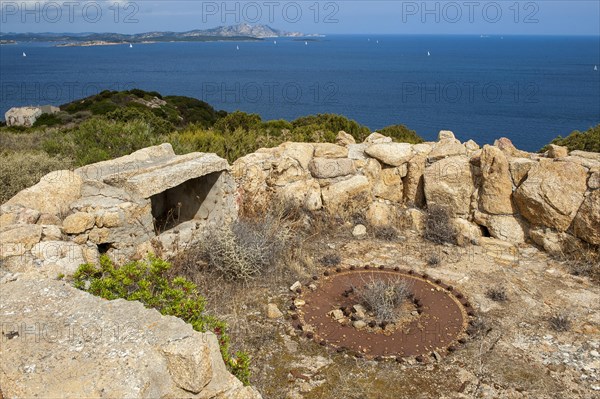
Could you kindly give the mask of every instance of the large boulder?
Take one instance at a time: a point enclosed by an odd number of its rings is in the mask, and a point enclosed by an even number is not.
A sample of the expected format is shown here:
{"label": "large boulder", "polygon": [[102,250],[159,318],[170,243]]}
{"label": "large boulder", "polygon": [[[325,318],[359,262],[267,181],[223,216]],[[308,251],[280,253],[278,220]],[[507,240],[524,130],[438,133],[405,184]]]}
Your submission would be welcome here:
{"label": "large boulder", "polygon": [[586,242],[596,245],[600,245],[600,190],[594,190],[587,195],[580,208],[574,220],[573,226],[575,235]]}
{"label": "large boulder", "polygon": [[66,170],[61,170],[52,172],[42,177],[39,183],[33,186],[23,190],[6,202],[6,205],[19,205],[23,207],[33,209],[43,213],[59,216],[68,211],[68,205],[80,197],[82,183],[82,179],[77,173]]}
{"label": "large boulder", "polygon": [[497,147],[509,157],[514,157],[529,158],[531,154],[524,151],[518,150],[514,145],[511,140],[505,137],[495,140],[493,146]]}
{"label": "large boulder", "polygon": [[365,151],[369,145],[364,143],[360,143],[362,144],[349,144],[347,145],[348,151],[348,157],[349,159],[358,160],[367,160],[368,156],[366,155]]}
{"label": "large boulder", "polygon": [[364,141],[364,143],[369,144],[373,144],[390,143],[392,142],[392,138],[381,134],[377,132],[372,132]]}
{"label": "large boulder", "polygon": [[453,218],[451,223],[454,228],[456,235],[456,241],[457,245],[462,246],[467,246],[476,242],[477,242],[482,235],[481,229],[476,225],[462,218]]}
{"label": "large boulder", "polygon": [[525,223],[517,217],[510,215],[492,215],[479,212],[474,212],[474,218],[475,222],[487,228],[491,236],[495,238],[513,243],[524,243],[527,236],[527,227]]}
{"label": "large boulder", "polygon": [[356,142],[353,136],[349,134],[344,131],[339,131],[336,137],[336,144],[340,145],[345,147],[352,144],[356,144]]}
{"label": "large boulder", "polygon": [[397,210],[393,205],[389,205],[384,202],[380,201],[376,201],[371,203],[366,213],[366,218],[370,226],[379,227],[388,226],[393,223],[395,215],[397,214]]}
{"label": "large boulder", "polygon": [[321,194],[321,189],[319,184],[315,179],[310,179],[291,183],[283,187],[282,187],[278,194],[285,203],[294,207],[302,208],[311,211],[321,209],[322,205]]}
{"label": "large boulder", "polygon": [[479,193],[479,206],[482,211],[491,214],[513,214],[512,199],[512,182],[510,174],[508,160],[502,151],[496,147],[485,145],[482,151],[480,159],[482,180]]}
{"label": "large boulder", "polygon": [[316,158],[320,157],[325,158],[343,158],[348,156],[348,148],[339,145],[328,143],[314,143],[314,157]]}
{"label": "large boulder", "polygon": [[430,162],[434,162],[440,159],[467,154],[466,148],[459,140],[452,138],[445,138],[434,144],[432,151],[428,155],[428,159]]}
{"label": "large boulder", "polygon": [[473,176],[469,159],[465,156],[456,156],[443,159],[434,163],[425,169],[424,174],[424,189],[426,200],[428,205],[437,205],[445,207],[456,216],[463,216],[468,214],[470,210],[471,197],[474,191]]}
{"label": "large boulder", "polygon": [[426,154],[417,154],[407,163],[407,174],[403,182],[404,198],[408,205],[421,207],[425,204],[424,183],[423,175],[426,165]]}
{"label": "large boulder", "polygon": [[350,175],[356,172],[353,161],[347,158],[338,158],[334,159],[326,158],[314,158],[309,164],[309,169],[313,177],[321,179],[326,179]]}
{"label": "large boulder", "polygon": [[94,216],[84,212],[77,212],[68,216],[67,216],[63,222],[63,231],[68,234],[77,234],[82,233],[92,228],[95,224],[95,218]]}
{"label": "large boulder", "polygon": [[15,224],[6,226],[0,228],[0,259],[11,257],[20,256],[33,248],[33,246],[42,240],[43,227],[41,225],[23,224]]}
{"label": "large boulder", "polygon": [[529,236],[532,241],[541,247],[550,254],[556,256],[561,256],[572,252],[581,248],[581,241],[577,238],[565,232],[558,232],[550,228],[544,227],[530,229]]}
{"label": "large boulder", "polygon": [[584,194],[587,187],[587,174],[585,168],[572,162],[552,161],[543,159],[537,164],[532,166],[525,181],[519,186],[514,195],[515,202],[521,214],[531,223],[535,225],[551,227],[562,232],[568,229],[584,199]]}
{"label": "large boulder", "polygon": [[373,193],[375,197],[394,202],[402,202],[403,198],[403,183],[402,179],[406,174],[406,166],[403,167],[387,168],[381,170],[379,177],[375,182],[373,189]]}
{"label": "large boulder", "polygon": [[380,144],[374,144],[366,148],[365,152],[370,156],[390,166],[400,166],[409,161],[413,157],[412,145],[407,143],[382,143]]}
{"label": "large boulder", "polygon": [[314,150],[313,144],[307,143],[301,143],[287,142],[280,145],[281,153],[281,157],[288,157],[296,160],[303,169],[307,169],[309,163],[313,156]]}
{"label": "large boulder", "polygon": [[528,158],[509,158],[509,169],[513,183],[517,188],[525,179],[529,171],[533,165],[537,164],[537,161],[532,160]]}
{"label": "large boulder", "polygon": [[217,337],[211,333],[195,332],[190,325],[175,317],[163,316],[157,311],[145,308],[140,302],[121,300],[107,301],[74,288],[64,282],[48,279],[19,279],[0,285],[0,318],[2,322],[2,344],[0,348],[0,377],[3,397],[57,397],[80,398],[107,397],[149,398],[168,397],[258,399],[261,395],[251,387],[246,387],[227,371],[220,353]]}
{"label": "large boulder", "polygon": [[568,148],[563,146],[559,146],[554,144],[550,144],[548,148],[548,157],[551,158],[560,158],[568,156]]}
{"label": "large boulder", "polygon": [[358,175],[350,178],[327,186],[322,189],[322,198],[324,206],[330,209],[335,209],[347,202],[350,198],[368,192],[370,188],[369,180],[364,175]]}

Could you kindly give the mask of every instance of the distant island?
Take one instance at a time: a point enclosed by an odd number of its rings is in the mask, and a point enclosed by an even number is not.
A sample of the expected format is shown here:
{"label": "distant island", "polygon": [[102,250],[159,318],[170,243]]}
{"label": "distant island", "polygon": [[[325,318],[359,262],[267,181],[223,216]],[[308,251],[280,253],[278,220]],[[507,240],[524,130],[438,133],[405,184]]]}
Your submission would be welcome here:
{"label": "distant island", "polygon": [[158,31],[135,34],[102,33],[0,33],[0,42],[46,42],[57,43],[60,47],[83,46],[113,45],[127,43],[174,42],[223,41],[238,41],[263,40],[267,38],[288,37],[296,38],[321,37],[317,34],[307,34],[299,32],[288,32],[272,28],[267,25],[251,25],[244,23],[232,26],[220,26],[215,28],[182,32],[162,32]]}

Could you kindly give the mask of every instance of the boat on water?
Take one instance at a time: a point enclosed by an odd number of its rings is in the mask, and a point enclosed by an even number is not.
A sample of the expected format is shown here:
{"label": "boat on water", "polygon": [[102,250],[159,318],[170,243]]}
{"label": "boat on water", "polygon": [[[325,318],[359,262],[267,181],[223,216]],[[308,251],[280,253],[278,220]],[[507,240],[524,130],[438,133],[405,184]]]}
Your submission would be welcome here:
{"label": "boat on water", "polygon": [[27,56],[25,52],[23,52],[22,55],[24,57],[26,57]]}

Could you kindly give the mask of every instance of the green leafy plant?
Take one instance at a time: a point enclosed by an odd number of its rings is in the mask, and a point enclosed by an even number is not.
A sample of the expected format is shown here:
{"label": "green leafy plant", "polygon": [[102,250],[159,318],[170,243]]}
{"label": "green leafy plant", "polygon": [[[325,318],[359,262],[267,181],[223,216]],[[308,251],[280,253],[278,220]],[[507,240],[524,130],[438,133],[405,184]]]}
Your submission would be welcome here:
{"label": "green leafy plant", "polygon": [[195,284],[183,277],[170,278],[168,272],[171,267],[170,263],[152,255],[143,261],[134,261],[117,268],[107,255],[102,255],[98,266],[91,264],[82,264],[73,276],[75,287],[106,299],[111,300],[120,298],[139,301],[147,307],[157,309],[161,314],[179,317],[191,325],[197,331],[203,332],[212,331],[217,335],[222,356],[230,371],[244,383],[248,386],[250,374],[249,370],[250,360],[247,354],[239,351],[232,355],[230,349],[230,338],[227,332],[228,328],[226,323],[204,312],[206,303],[205,297],[201,296]]}
{"label": "green leafy plant", "polygon": [[[564,138],[560,136],[556,137],[550,144],[554,144],[567,147],[569,151],[578,150],[593,152],[600,152],[600,123],[584,132],[574,131],[566,137]],[[544,146],[541,150],[542,153],[547,150],[549,146]]]}
{"label": "green leafy plant", "polygon": [[404,142],[414,144],[425,142],[415,131],[410,129],[404,125],[400,124],[401,125],[394,125],[388,126],[378,130],[379,133],[392,138],[398,142]]}

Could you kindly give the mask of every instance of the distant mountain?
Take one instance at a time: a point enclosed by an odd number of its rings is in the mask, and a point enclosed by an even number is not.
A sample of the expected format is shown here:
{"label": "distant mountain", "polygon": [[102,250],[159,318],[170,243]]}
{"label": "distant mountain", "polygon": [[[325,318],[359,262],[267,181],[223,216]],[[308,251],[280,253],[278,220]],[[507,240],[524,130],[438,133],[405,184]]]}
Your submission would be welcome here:
{"label": "distant mountain", "polygon": [[172,41],[203,41],[226,40],[260,40],[275,37],[302,37],[319,36],[312,34],[306,34],[298,32],[287,32],[275,29],[265,25],[251,25],[243,23],[235,26],[220,26],[215,28],[202,30],[195,30],[184,32],[150,32],[135,34],[103,33],[0,33],[0,40],[6,41],[10,40],[20,42],[52,42],[71,43],[94,42],[121,43],[159,42]]}

